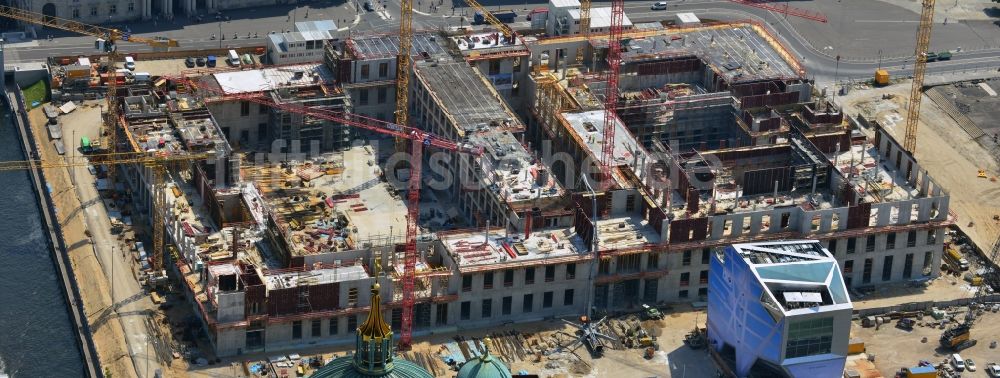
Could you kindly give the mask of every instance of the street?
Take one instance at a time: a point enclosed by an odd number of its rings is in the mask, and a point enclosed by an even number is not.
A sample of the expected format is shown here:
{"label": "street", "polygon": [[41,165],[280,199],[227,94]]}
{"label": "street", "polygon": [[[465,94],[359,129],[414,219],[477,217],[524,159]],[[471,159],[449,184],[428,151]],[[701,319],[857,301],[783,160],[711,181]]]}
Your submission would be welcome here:
{"label": "street", "polygon": [[[101,266],[111,285],[113,307],[106,315],[106,321],[117,320],[123,329],[134,367],[140,377],[152,377],[155,371],[161,368],[152,344],[162,342],[156,337],[152,336],[146,324],[153,311],[153,304],[136,279],[130,246],[124,245],[117,235],[112,234],[108,214],[95,184],[96,176],[90,173],[87,166],[70,167],[70,174],[83,207],[85,220],[93,242],[93,246]],[[78,138],[84,136],[94,138],[98,135],[99,121],[99,108],[80,107],[75,112],[65,116],[64,125],[64,134]],[[77,148],[66,148],[67,155],[72,156],[81,154]]]}

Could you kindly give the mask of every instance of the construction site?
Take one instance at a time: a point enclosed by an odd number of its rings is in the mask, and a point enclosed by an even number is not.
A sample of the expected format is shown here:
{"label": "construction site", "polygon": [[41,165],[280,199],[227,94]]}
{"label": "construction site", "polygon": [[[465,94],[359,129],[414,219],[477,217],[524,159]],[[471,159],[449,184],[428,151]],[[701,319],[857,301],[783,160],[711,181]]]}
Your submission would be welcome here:
{"label": "construction site", "polygon": [[[195,54],[175,53],[176,40],[129,38],[112,29],[102,43],[141,43],[158,51],[124,56],[112,48],[102,55],[49,58],[51,125],[93,124],[45,148],[80,150],[56,161],[45,153],[45,168],[90,166],[110,224],[137,280],[163,325],[153,359],[174,377],[193,372],[231,376],[325,376],[323,365],[374,340],[384,315],[400,357],[418,364],[433,376],[452,377],[465,365],[498,357],[512,376],[801,376],[807,356],[826,355],[832,370],[851,370],[856,338],[877,339],[883,319],[935,318],[931,325],[968,338],[973,319],[990,313],[988,288],[1000,289],[995,268],[1000,210],[981,199],[997,195],[995,80],[939,85],[927,90],[924,109],[919,130],[907,122],[904,82],[877,89],[860,86],[838,98],[811,80],[803,62],[764,22],[703,20],[688,12],[661,22],[631,22],[619,2],[591,10],[589,1],[549,0],[545,31],[521,34],[483,9],[486,27],[430,31],[402,30],[398,33],[326,33],[320,61],[270,64],[262,48],[201,53],[236,57],[222,64],[151,74],[152,67]],[[773,313],[759,318],[788,328],[788,347],[754,361],[724,345],[745,336],[720,335],[715,285],[736,285],[717,277],[732,260],[745,261],[765,289],[743,297]],[[814,329],[829,326],[806,312],[828,306],[837,312],[835,341],[807,339],[791,328],[808,317]],[[913,306],[921,300],[879,294],[900,287],[938,290],[964,302]],[[115,375],[132,376],[124,363],[107,362],[127,336],[103,328],[97,354]],[[77,25],[5,7],[3,16],[79,32]],[[973,348],[984,367],[996,342],[960,347],[962,340],[941,338],[941,347]],[[905,355],[870,370],[888,376],[923,359]],[[869,341],[869,355],[887,355],[892,343]],[[793,269],[806,260],[824,264],[822,272]],[[27,169],[38,163],[5,162],[0,169]],[[960,129],[969,140],[948,140]],[[769,249],[756,255],[733,250]]]}

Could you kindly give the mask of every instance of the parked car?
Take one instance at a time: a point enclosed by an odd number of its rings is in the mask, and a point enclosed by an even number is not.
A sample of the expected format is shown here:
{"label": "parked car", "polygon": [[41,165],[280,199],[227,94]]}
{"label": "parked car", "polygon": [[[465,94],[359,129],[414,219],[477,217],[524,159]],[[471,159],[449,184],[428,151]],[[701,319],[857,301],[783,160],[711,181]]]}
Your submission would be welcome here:
{"label": "parked car", "polygon": [[185,60],[185,66],[189,68],[191,68],[195,67],[195,62],[194,58],[190,57],[187,57]]}
{"label": "parked car", "polygon": [[667,8],[667,2],[663,1],[661,1],[653,4],[650,9],[653,10],[666,10]]}
{"label": "parked car", "polygon": [[373,1],[365,1],[363,5],[363,8],[367,11],[371,12],[375,10],[374,6],[372,2]]}
{"label": "parked car", "polygon": [[994,378],[1000,378],[1000,366],[996,363],[989,363],[986,367],[986,371],[989,377]]}
{"label": "parked car", "polygon": [[206,62],[206,59],[202,57],[198,57],[196,60],[196,64],[198,67],[202,67],[205,66]]}
{"label": "parked car", "polygon": [[975,372],[977,368],[975,362],[970,358],[965,360],[966,371]]}

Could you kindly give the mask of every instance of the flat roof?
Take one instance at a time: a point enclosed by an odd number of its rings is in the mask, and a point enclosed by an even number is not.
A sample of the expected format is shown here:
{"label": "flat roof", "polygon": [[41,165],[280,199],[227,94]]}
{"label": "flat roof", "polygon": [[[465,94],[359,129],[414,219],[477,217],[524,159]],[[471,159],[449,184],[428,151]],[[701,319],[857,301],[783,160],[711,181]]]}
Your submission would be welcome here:
{"label": "flat roof", "polygon": [[783,316],[815,313],[820,306],[829,309],[848,309],[852,306],[836,260],[817,240],[797,240],[754,243],[741,243],[732,245],[738,256],[748,264],[754,276],[765,289],[768,295],[761,298],[761,303],[770,314],[776,319]]}
{"label": "flat roof", "polygon": [[322,20],[300,21],[294,23],[295,31],[306,33],[306,32],[321,31],[330,32],[338,30],[336,23],[332,20],[328,19],[326,20]]}
{"label": "flat roof", "polygon": [[391,228],[396,233],[405,233],[407,211],[403,199],[392,186],[381,180],[377,164],[378,160],[370,146],[357,146],[342,152],[325,154],[306,162],[292,162],[290,170],[274,165],[251,167],[249,175],[257,182],[268,205],[280,224],[279,228],[287,231],[284,236],[293,256],[358,249],[370,237],[388,234]]}
{"label": "flat roof", "polygon": [[624,61],[667,58],[673,56],[693,55],[699,58],[730,81],[736,82],[778,78],[791,78],[800,76],[772,45],[751,26],[736,26],[732,27],[707,27],[686,29],[680,32],[672,32],[669,28],[661,35],[632,39],[627,45],[623,55]]}
{"label": "flat roof", "polygon": [[514,202],[549,197],[556,197],[563,194],[562,188],[546,166],[539,163],[535,163],[533,158],[520,142],[508,131],[477,134],[470,137],[469,142],[475,145],[483,146],[485,153],[482,160],[487,181],[483,183],[495,193],[499,193],[499,197],[508,202]]}
{"label": "flat roof", "polygon": [[521,38],[515,38],[509,39],[504,37],[503,33],[497,32],[490,32],[486,33],[474,33],[465,35],[449,37],[457,46],[462,53],[470,53],[476,51],[487,51],[491,52],[500,51],[523,51],[526,56],[529,53]]}
{"label": "flat roof", "polygon": [[580,7],[581,5],[579,0],[550,0],[550,5],[557,8],[574,7]]}
{"label": "flat roof", "polygon": [[472,132],[494,130],[498,128],[511,129],[524,128],[518,117],[508,108],[505,102],[486,79],[466,62],[452,61],[417,61],[414,66],[414,73],[423,83],[432,96],[439,101],[441,109],[457,128],[460,136]]}
{"label": "flat roof", "polygon": [[[591,22],[590,27],[591,29],[600,28],[610,28],[611,22],[611,7],[592,7],[590,12]],[[572,9],[568,11],[569,16],[574,20],[580,20],[580,9]],[[627,29],[631,27],[632,23],[627,14],[623,15],[623,27]]]}
{"label": "flat roof", "polygon": [[267,91],[282,88],[309,86],[333,82],[334,76],[327,66],[321,63],[314,63],[270,68],[216,73],[211,75],[215,80],[215,84],[226,94],[234,94]]}
{"label": "flat roof", "polygon": [[[570,126],[570,131],[582,141],[595,159],[601,159],[604,140],[604,127],[605,109],[561,114]],[[645,150],[637,141],[621,120],[616,118],[615,125],[615,135],[613,155],[616,165],[631,165],[635,154],[646,154]]]}
{"label": "flat roof", "polygon": [[440,236],[440,242],[461,270],[477,267],[489,269],[502,269],[508,264],[517,264],[532,263],[545,264],[547,259],[571,260],[588,258],[588,249],[583,239],[571,228],[555,228],[534,231],[526,239],[523,233],[506,237],[503,229],[491,230],[488,239],[485,230],[469,230]]}
{"label": "flat roof", "polygon": [[370,276],[362,265],[353,265],[351,266],[342,266],[331,268],[314,269],[306,271],[286,272],[274,274],[268,274],[264,276],[264,280],[267,290],[273,290],[340,282],[353,281],[370,278]]}
{"label": "flat roof", "polygon": [[[347,41],[348,47],[355,55],[356,58],[360,60],[395,57],[399,51],[399,40],[398,35],[382,35],[378,36],[372,36],[352,38]],[[417,56],[426,53],[430,55],[446,54],[446,50],[438,41],[438,36],[433,34],[425,33],[414,33],[412,40],[412,55]]]}
{"label": "flat roof", "polygon": [[647,220],[638,215],[631,215],[607,219],[598,219],[597,224],[599,242],[597,247],[601,250],[622,249],[638,247],[648,244],[659,244],[662,239],[658,230],[654,229]]}
{"label": "flat roof", "polygon": [[678,20],[679,21],[683,23],[700,23],[700,19],[693,13],[688,12],[684,12],[682,13],[678,13],[676,16]]}

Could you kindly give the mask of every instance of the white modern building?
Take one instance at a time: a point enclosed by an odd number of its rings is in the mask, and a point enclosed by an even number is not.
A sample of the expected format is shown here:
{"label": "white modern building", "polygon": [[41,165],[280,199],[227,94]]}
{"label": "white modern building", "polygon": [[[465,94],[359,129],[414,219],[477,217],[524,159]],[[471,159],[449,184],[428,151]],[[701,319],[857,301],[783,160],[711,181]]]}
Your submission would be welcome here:
{"label": "white modern building", "polygon": [[324,48],[326,41],[339,41],[338,28],[333,20],[320,20],[316,21],[296,22],[294,31],[290,32],[269,34],[267,40],[267,56],[271,64],[280,65],[322,61],[324,56]]}
{"label": "white modern building", "polygon": [[753,372],[755,376],[818,377],[834,377],[842,375],[849,341],[852,306],[837,260],[816,240],[735,244],[713,254],[710,262],[708,320],[708,336],[712,347],[725,357],[735,355],[735,374],[744,378]]}

